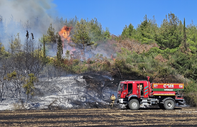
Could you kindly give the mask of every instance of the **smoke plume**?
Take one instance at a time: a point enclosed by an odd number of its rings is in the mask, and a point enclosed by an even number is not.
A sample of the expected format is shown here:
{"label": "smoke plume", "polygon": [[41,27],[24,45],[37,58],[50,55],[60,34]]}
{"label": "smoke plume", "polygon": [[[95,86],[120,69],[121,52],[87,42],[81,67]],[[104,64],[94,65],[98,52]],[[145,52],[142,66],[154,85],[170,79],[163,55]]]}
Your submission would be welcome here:
{"label": "smoke plume", "polygon": [[[9,37],[15,35],[18,33],[25,35],[26,30],[30,30],[29,31],[34,33],[35,37],[36,38],[37,38],[47,31],[46,30],[49,26],[49,24],[53,22],[53,20],[52,15],[56,14],[56,11],[54,10],[55,4],[52,3],[52,0],[0,0],[0,29],[0,37],[1,41],[5,44],[7,42],[3,42],[2,40],[7,41]],[[1,35],[5,35],[3,36],[1,36]]]}

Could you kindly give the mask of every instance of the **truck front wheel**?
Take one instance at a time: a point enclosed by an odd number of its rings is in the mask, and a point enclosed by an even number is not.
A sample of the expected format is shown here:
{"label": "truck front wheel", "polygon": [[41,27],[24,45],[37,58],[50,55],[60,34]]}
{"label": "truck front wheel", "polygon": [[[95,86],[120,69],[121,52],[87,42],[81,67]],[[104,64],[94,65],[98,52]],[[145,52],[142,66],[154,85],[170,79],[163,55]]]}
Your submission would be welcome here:
{"label": "truck front wheel", "polygon": [[173,110],[175,106],[175,102],[172,100],[166,100],[164,103],[164,108],[167,110]]}
{"label": "truck front wheel", "polygon": [[130,100],[128,105],[131,110],[138,110],[139,108],[139,101],[136,99],[132,99]]}

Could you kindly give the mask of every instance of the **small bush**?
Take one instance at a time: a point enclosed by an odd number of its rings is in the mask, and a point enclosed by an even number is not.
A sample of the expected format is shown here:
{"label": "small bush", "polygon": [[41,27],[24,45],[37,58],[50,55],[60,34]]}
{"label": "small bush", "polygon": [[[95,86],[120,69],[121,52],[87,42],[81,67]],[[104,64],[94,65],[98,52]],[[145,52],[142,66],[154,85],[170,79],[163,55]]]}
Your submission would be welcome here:
{"label": "small bush", "polygon": [[78,65],[79,64],[79,60],[78,59],[74,59],[73,61],[73,65]]}
{"label": "small bush", "polygon": [[190,92],[185,94],[184,93],[184,98],[186,101],[186,103],[192,107],[196,107],[197,105],[197,92]]}

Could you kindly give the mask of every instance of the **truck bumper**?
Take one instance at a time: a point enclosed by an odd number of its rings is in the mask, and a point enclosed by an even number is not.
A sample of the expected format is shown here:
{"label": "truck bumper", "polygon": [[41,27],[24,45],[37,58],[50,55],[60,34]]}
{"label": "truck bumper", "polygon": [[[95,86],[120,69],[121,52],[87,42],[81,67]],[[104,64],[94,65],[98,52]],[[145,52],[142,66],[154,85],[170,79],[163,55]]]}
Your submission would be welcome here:
{"label": "truck bumper", "polygon": [[186,105],[186,103],[184,99],[176,99],[176,103],[178,103],[178,105]]}
{"label": "truck bumper", "polygon": [[181,100],[183,101],[178,101],[178,104],[181,105],[186,105],[186,104],[185,100]]}
{"label": "truck bumper", "polygon": [[119,99],[118,98],[117,103],[122,104],[127,104],[127,100],[123,99]]}

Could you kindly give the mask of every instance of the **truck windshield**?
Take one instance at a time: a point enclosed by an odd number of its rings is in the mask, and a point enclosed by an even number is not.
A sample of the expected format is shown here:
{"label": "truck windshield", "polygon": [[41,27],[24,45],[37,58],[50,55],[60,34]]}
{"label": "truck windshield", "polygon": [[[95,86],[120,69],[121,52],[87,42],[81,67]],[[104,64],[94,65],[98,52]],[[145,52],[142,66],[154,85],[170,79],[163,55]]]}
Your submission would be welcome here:
{"label": "truck windshield", "polygon": [[118,87],[118,91],[121,91],[123,87],[124,84],[120,83]]}

